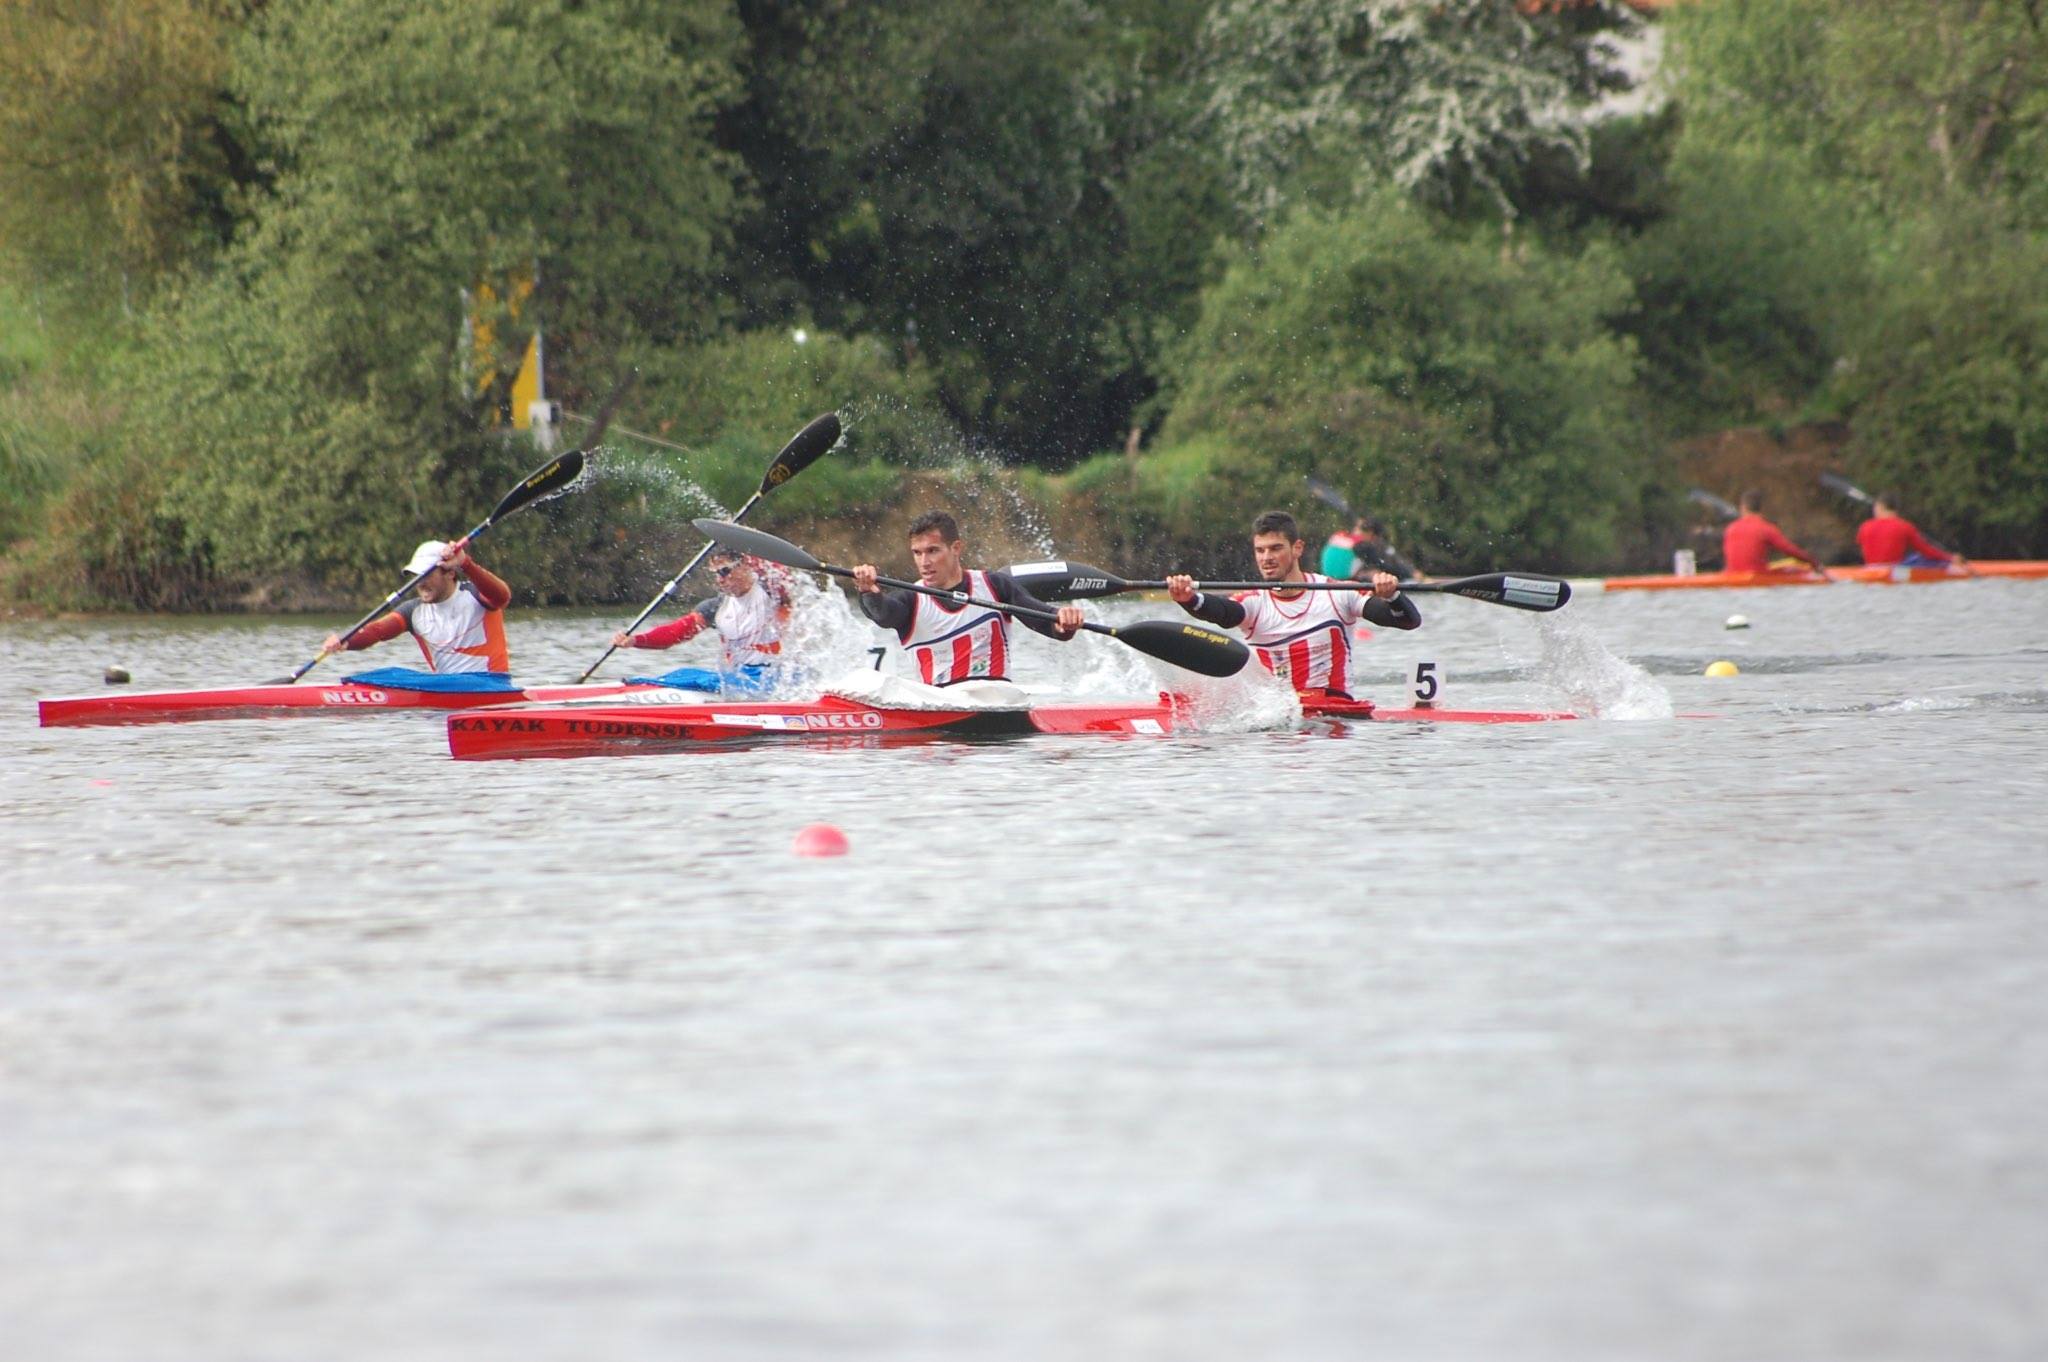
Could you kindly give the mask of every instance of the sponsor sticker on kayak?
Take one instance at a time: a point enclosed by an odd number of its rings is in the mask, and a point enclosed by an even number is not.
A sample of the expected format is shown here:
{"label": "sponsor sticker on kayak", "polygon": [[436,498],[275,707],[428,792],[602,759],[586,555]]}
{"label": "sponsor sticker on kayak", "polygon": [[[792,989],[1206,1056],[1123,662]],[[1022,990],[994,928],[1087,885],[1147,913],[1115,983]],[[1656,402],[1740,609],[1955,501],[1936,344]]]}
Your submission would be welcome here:
{"label": "sponsor sticker on kayak", "polygon": [[349,688],[341,690],[325,690],[321,692],[322,703],[330,705],[385,705],[389,698],[386,692],[377,689]]}
{"label": "sponsor sticker on kayak", "polygon": [[714,712],[709,716],[710,722],[724,726],[757,728],[766,731],[856,731],[884,728],[884,716],[877,711],[802,713],[728,713]]}

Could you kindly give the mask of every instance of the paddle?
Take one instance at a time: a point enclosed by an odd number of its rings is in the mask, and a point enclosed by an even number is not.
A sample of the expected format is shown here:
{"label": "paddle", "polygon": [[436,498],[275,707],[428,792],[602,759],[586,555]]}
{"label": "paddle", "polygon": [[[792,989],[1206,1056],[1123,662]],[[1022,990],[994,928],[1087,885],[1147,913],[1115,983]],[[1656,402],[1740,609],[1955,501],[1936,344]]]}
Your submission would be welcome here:
{"label": "paddle", "polygon": [[1741,513],[1737,507],[1719,496],[1699,488],[1692,488],[1687,491],[1688,499],[1711,510],[1724,519],[1732,521],[1740,517]]}
{"label": "paddle", "polygon": [[[583,473],[587,451],[597,448],[621,399],[638,378],[638,370],[629,370],[623,379],[615,384],[593,426],[592,432],[584,447],[568,452],[541,466],[505,494],[487,517],[457,542],[466,545],[521,509],[570,485]],[[415,574],[339,637],[343,644],[415,588],[427,573]],[[265,684],[294,684],[330,655],[322,651],[287,675]]]}
{"label": "paddle", "polygon": [[[1571,597],[1569,584],[1559,579],[1522,574],[1494,573],[1455,579],[1400,583],[1403,592],[1443,593],[1534,612],[1549,612],[1564,606]],[[1021,585],[1042,599],[1088,599],[1137,590],[1164,590],[1165,581],[1127,581],[1103,570],[1079,563],[1056,561],[1012,566],[1006,571]],[[1287,590],[1371,591],[1369,581],[1287,583]],[[1272,590],[1274,582],[1198,582],[1206,590]]]}
{"label": "paddle", "polygon": [[1309,474],[1305,479],[1306,486],[1313,496],[1347,517],[1354,515],[1351,505],[1347,499],[1332,486]]}
{"label": "paddle", "polygon": [[[732,516],[733,524],[743,520],[750,510],[770,492],[790,480],[831,449],[841,437],[841,424],[836,413],[827,413],[816,418],[791,439],[767,469],[760,486]],[[623,632],[632,634],[662,602],[670,598],[684,579],[702,563],[712,550],[714,544],[708,542],[662,589]],[[619,646],[613,643],[574,683],[583,685]]]}
{"label": "paddle", "polygon": [[[1147,655],[1200,674],[1217,677],[1233,675],[1249,662],[1250,652],[1243,643],[1203,626],[1166,621],[1145,621],[1113,627],[1084,620],[1081,628],[1111,637]],[[694,520],[697,529],[716,541],[756,557],[801,570],[814,570],[851,580],[851,569],[825,564],[796,545],[754,529],[712,519]],[[973,604],[1018,617],[1055,621],[1057,614],[975,597],[963,591],[933,588],[913,582],[879,576],[880,584],[958,603]]]}
{"label": "paddle", "polygon": [[[1871,494],[1839,475],[1823,472],[1817,476],[1824,487],[1860,504],[1874,507],[1877,499]],[[1972,576],[1977,575],[1949,549],[1928,537],[1922,537],[1937,550],[1950,555],[1962,570]]]}

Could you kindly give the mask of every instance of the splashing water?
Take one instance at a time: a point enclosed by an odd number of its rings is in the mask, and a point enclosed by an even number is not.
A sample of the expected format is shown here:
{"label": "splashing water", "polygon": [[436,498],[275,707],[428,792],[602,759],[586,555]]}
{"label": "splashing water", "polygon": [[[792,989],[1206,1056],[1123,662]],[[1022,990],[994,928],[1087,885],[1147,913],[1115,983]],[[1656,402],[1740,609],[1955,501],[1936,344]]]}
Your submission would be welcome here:
{"label": "splashing water", "polygon": [[1601,719],[1632,720],[1670,719],[1674,712],[1669,694],[1641,667],[1610,652],[1584,622],[1547,615],[1537,620],[1542,655],[1527,669],[1531,678],[1565,694],[1573,709]]}
{"label": "splashing water", "polygon": [[731,513],[701,485],[681,475],[661,456],[604,445],[591,453],[581,476],[564,491],[579,489],[600,481],[640,489],[641,511],[649,515],[675,513],[675,518],[684,519],[713,515],[723,517]]}

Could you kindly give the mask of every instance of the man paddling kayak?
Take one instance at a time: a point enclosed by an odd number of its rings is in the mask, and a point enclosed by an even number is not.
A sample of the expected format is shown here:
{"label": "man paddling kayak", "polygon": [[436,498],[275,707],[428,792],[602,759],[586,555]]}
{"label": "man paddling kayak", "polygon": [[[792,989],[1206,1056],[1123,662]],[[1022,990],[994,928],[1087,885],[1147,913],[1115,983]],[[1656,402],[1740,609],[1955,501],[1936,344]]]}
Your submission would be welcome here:
{"label": "man paddling kayak", "polygon": [[1858,545],[1866,564],[1934,567],[1963,564],[1963,559],[1944,551],[1927,539],[1915,525],[1897,512],[1898,498],[1895,493],[1883,492],[1875,497],[1871,516],[1857,530]]}
{"label": "man paddling kayak", "polygon": [[477,672],[509,672],[509,656],[501,614],[511,600],[509,585],[468,556],[465,539],[452,542],[429,540],[420,544],[403,570],[407,577],[421,573],[416,594],[345,639],[331,633],[322,645],[322,654],[361,650],[411,632],[425,656],[429,669],[438,674]]}
{"label": "man paddling kayak", "polygon": [[1359,518],[1357,535],[1353,548],[1353,562],[1349,571],[1341,574],[1326,574],[1338,579],[1372,580],[1376,573],[1392,574],[1401,579],[1419,579],[1424,575],[1386,540],[1384,523],[1374,516],[1368,515]]}
{"label": "man paddling kayak", "polygon": [[1772,568],[1770,560],[1773,552],[1798,560],[1817,572],[1825,574],[1825,568],[1816,557],[1792,542],[1770,521],[1761,514],[1763,495],[1759,489],[1749,489],[1742,493],[1739,504],[1740,515],[1723,529],[1724,571],[1762,573],[1780,570]]}
{"label": "man paddling kayak", "polygon": [[1260,661],[1299,693],[1350,699],[1351,632],[1361,620],[1409,631],[1422,623],[1418,608],[1400,592],[1399,580],[1383,570],[1372,573],[1370,592],[1286,590],[1286,583],[1330,582],[1326,576],[1304,572],[1300,565],[1305,546],[1293,515],[1270,510],[1253,522],[1251,544],[1260,577],[1276,586],[1221,598],[1201,593],[1193,576],[1183,574],[1166,577],[1169,595],[1191,615],[1220,627],[1240,629]]}
{"label": "man paddling kayak", "polygon": [[[895,631],[905,652],[915,660],[920,680],[928,685],[943,686],[970,680],[1006,680],[1012,650],[1009,633],[1011,616],[964,600],[954,603],[898,589],[883,588],[876,566],[864,563],[852,569],[862,611],[878,625]],[[918,517],[909,528],[909,547],[921,585],[1028,609],[1055,612],[1001,570],[968,570],[963,563],[964,543],[955,517],[935,510]],[[1023,625],[1048,637],[1067,642],[1079,631],[1086,618],[1078,605],[1057,606],[1055,623],[1022,617]]]}
{"label": "man paddling kayak", "polygon": [[706,558],[720,596],[703,601],[686,614],[668,624],[634,634],[622,631],[612,635],[613,646],[663,650],[695,637],[709,625],[715,628],[723,648],[722,669],[679,668],[656,678],[663,686],[716,693],[731,689],[764,690],[773,687],[780,658],[782,630],[791,615],[787,583],[779,577],[770,580],[745,554],[721,546],[713,549]]}

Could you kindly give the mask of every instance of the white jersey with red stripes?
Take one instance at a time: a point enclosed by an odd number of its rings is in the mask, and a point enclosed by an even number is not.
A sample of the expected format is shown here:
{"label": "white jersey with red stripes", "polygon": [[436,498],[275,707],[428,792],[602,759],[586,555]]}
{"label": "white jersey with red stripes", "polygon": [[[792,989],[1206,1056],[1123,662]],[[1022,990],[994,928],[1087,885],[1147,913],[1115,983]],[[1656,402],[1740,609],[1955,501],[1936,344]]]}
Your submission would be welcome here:
{"label": "white jersey with red stripes", "polygon": [[[1353,628],[1361,621],[1369,591],[1306,591],[1291,599],[1281,599],[1268,589],[1235,594],[1234,598],[1247,612],[1239,627],[1260,662],[1299,692],[1330,691],[1350,695],[1350,666]],[[1334,579],[1319,574],[1303,573],[1305,582],[1328,582]]]}
{"label": "white jersey with red stripes", "polygon": [[716,607],[714,623],[723,647],[725,664],[730,667],[774,664],[781,653],[781,630],[789,609],[787,597],[780,583],[771,583],[758,574],[747,592],[721,599]]}
{"label": "white jersey with red stripes", "polygon": [[[920,594],[913,597],[913,614],[909,628],[901,636],[902,647],[917,667],[919,679],[930,685],[942,686],[970,679],[1006,679],[1010,653],[1009,616],[985,606],[970,604],[956,605]],[[983,570],[967,570],[958,589],[984,600],[1000,600]]]}

